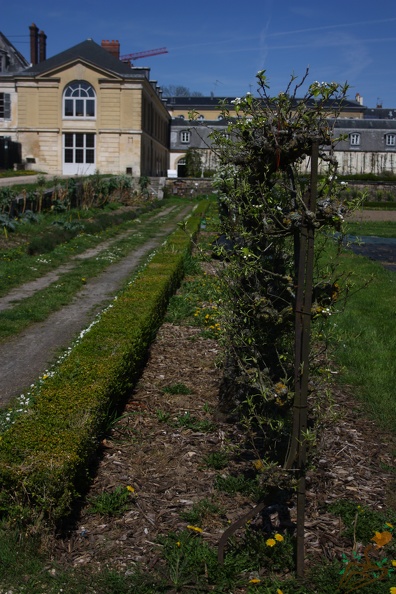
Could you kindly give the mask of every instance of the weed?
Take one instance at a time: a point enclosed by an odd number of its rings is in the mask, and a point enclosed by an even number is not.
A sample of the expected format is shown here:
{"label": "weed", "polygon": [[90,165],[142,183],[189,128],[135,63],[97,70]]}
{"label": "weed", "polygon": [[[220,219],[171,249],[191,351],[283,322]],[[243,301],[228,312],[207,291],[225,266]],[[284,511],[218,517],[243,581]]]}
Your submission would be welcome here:
{"label": "weed", "polygon": [[220,475],[216,477],[215,484],[215,488],[231,495],[235,495],[236,493],[240,493],[252,496],[257,499],[262,492],[262,489],[256,479],[251,479],[241,475],[234,476],[232,475]]}
{"label": "weed", "polygon": [[162,390],[163,393],[171,394],[175,395],[179,394],[182,395],[186,395],[191,394],[191,391],[185,384],[181,383],[175,383],[164,387]]}
{"label": "weed", "polygon": [[87,510],[93,514],[99,514],[105,516],[115,516],[122,515],[130,506],[131,496],[135,490],[131,487],[124,487],[118,486],[114,491],[110,492],[103,491],[102,493],[92,498],[88,499],[90,506]]}
{"label": "weed", "polygon": [[188,412],[185,412],[184,414],[178,417],[175,423],[175,427],[180,427],[192,430],[198,432],[208,432],[213,430],[215,426],[211,421],[204,419],[205,420],[200,420],[195,417]]}
{"label": "weed", "polygon": [[383,513],[378,512],[357,504],[353,501],[349,500],[339,500],[329,506],[329,511],[333,514],[340,517],[344,526],[344,535],[354,542],[369,543],[375,533],[388,523],[396,525],[396,514],[389,514],[385,517]]}
{"label": "weed", "polygon": [[181,518],[187,522],[191,524],[195,524],[201,525],[207,517],[220,514],[221,510],[220,506],[205,498],[197,503],[189,510],[181,513]]}
{"label": "weed", "polygon": [[221,452],[213,452],[209,453],[204,457],[203,461],[207,467],[212,468],[216,470],[220,470],[224,468],[228,465],[228,456],[225,452],[219,451]]}
{"label": "weed", "polygon": [[156,411],[157,419],[159,422],[163,422],[165,423],[169,421],[170,415],[168,412],[165,412],[159,409]]}

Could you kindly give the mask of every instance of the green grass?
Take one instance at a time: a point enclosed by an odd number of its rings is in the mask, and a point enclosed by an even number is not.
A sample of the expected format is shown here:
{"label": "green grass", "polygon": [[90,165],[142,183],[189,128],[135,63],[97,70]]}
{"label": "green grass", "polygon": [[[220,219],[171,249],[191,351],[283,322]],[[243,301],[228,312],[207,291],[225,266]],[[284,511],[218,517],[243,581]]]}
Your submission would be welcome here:
{"label": "green grass", "polygon": [[381,264],[348,252],[343,255],[341,263],[344,270],[353,272],[358,287],[363,285],[365,279],[372,279],[368,285],[350,295],[345,309],[342,313],[332,316],[332,325],[336,339],[334,354],[336,361],[341,368],[340,375],[340,382],[353,386],[355,394],[364,402],[367,409],[382,427],[394,432],[396,431],[396,399],[395,395],[396,375],[395,355],[396,349],[396,274],[385,269]]}
{"label": "green grass", "polygon": [[350,235],[361,237],[366,236],[372,236],[388,238],[396,238],[396,222],[392,221],[382,221],[380,222],[350,222],[346,223],[345,228],[345,232]]}
{"label": "green grass", "polygon": [[[116,262],[154,236],[158,230],[158,221],[151,220],[150,215],[146,214],[137,221],[132,221],[125,224],[117,232],[135,228],[136,232],[116,241],[109,247],[96,256],[85,260],[76,260],[72,269],[62,275],[52,284],[20,302],[15,304],[12,308],[0,312],[0,342],[19,333],[33,323],[43,321],[53,312],[58,310],[71,302],[77,292],[84,286],[88,279],[95,277],[111,264]],[[87,237],[88,243],[81,238],[77,238],[66,246],[62,246],[53,254],[49,257],[40,256],[33,258],[26,256],[16,261],[9,269],[14,275],[9,284],[13,285],[20,282],[30,276],[27,272],[27,268],[37,268],[36,272],[48,272],[56,264],[64,263],[70,260],[70,256],[81,252],[82,245],[93,247],[100,242],[114,234],[114,228],[111,234],[107,233],[94,241]],[[0,263],[0,272],[5,268]],[[174,211],[168,218],[174,216]]]}
{"label": "green grass", "polygon": [[[23,223],[18,231],[21,237],[21,244],[14,241],[14,237],[9,241],[10,247],[5,246],[1,251],[0,262],[0,296],[7,294],[11,289],[31,280],[38,278],[68,261],[73,257],[91,248],[95,247],[104,241],[114,238],[120,233],[136,226],[139,234],[144,226],[140,223],[146,223],[153,215],[149,212],[139,214],[138,222],[133,220],[137,217],[134,212],[128,212],[115,219],[111,212],[108,214],[89,211],[83,214],[88,218],[96,213],[97,217],[103,217],[107,220],[94,226],[94,230],[88,225],[84,233],[80,233],[69,241],[54,245],[50,253],[34,255],[28,253],[28,245],[39,238],[45,243],[45,237],[57,232],[62,235],[64,230],[55,228],[52,224],[55,219],[51,216],[39,217],[39,223]],[[174,205],[181,207],[182,202],[173,200],[160,206]],[[74,219],[81,222],[79,218],[79,213],[74,213]],[[152,232],[158,227],[158,222],[154,222]]]}

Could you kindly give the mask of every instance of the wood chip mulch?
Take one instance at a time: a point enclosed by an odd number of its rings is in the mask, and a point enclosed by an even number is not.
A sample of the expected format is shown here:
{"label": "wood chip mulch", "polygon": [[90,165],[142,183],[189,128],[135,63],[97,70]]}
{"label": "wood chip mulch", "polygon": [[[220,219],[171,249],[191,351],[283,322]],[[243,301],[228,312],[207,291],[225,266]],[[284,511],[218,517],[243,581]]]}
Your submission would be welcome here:
{"label": "wood chip mulch", "polygon": [[[159,535],[185,529],[188,523],[181,515],[192,509],[193,504],[207,498],[223,510],[222,514],[207,514],[202,526],[204,539],[216,547],[226,527],[248,512],[254,505],[249,498],[239,494],[232,496],[214,489],[215,477],[223,472],[242,473],[247,463],[232,457],[225,471],[209,469],[204,458],[211,453],[221,451],[231,453],[244,441],[240,429],[232,424],[214,421],[212,412],[216,407],[222,372],[218,343],[214,340],[202,338],[199,329],[164,323],[152,346],[148,363],[137,387],[131,395],[124,413],[102,444],[102,457],[87,500],[105,491],[112,491],[119,486],[133,486],[129,509],[121,517],[110,518],[90,513],[88,501],[81,513],[78,523],[67,537],[56,541],[53,556],[66,565],[99,567],[105,564],[124,572],[132,571],[137,562],[150,568],[160,557]],[[396,509],[395,439],[379,432],[374,423],[364,416],[358,404],[349,393],[333,388],[331,414],[321,429],[312,468],[309,472],[306,518],[306,550],[307,564],[341,556],[351,544],[343,540],[341,520],[327,511],[328,504],[343,499],[351,499],[357,504],[377,510]],[[180,420],[185,415],[201,421],[213,421],[215,426],[209,431],[181,427]],[[190,394],[170,394],[163,389],[176,384],[183,384],[189,388]]]}

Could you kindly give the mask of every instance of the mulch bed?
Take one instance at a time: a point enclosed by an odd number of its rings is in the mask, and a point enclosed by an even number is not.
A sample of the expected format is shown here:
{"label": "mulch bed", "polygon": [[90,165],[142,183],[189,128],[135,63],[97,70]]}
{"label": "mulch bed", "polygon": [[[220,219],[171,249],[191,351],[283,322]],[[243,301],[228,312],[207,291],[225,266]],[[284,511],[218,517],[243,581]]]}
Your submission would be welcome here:
{"label": "mulch bed", "polygon": [[[208,499],[222,508],[223,514],[208,515],[202,526],[204,539],[216,546],[226,527],[237,520],[255,505],[250,499],[240,494],[232,496],[214,489],[214,478],[221,472],[241,474],[252,464],[234,457],[224,471],[213,470],[205,464],[205,457],[212,452],[229,451],[243,444],[244,436],[236,425],[215,421],[210,411],[216,407],[221,376],[219,347],[215,340],[201,338],[199,328],[179,326],[166,323],[161,328],[151,350],[149,360],[138,386],[131,395],[124,414],[114,425],[109,436],[102,442],[102,455],[89,497],[127,485],[134,487],[129,508],[121,517],[111,518],[89,513],[89,501],[82,511],[78,523],[67,537],[56,541],[53,555],[65,565],[100,567],[105,564],[124,572],[131,571],[137,562],[151,568],[159,558],[160,550],[156,540],[159,535],[185,529],[188,523],[180,515],[202,499]],[[379,432],[374,423],[366,418],[351,395],[333,386],[331,411],[321,429],[312,468],[308,475],[308,487],[306,521],[306,552],[308,564],[339,557],[352,545],[343,539],[340,519],[327,512],[328,504],[345,498],[376,510],[396,509],[395,475],[383,469],[395,468],[395,439]],[[202,431],[178,426],[178,420],[187,414],[201,421],[213,421],[212,431]],[[191,394],[170,394],[163,391],[166,387],[181,383],[188,387]],[[292,520],[296,509],[290,508]],[[323,407],[328,409],[329,403],[323,402]]]}

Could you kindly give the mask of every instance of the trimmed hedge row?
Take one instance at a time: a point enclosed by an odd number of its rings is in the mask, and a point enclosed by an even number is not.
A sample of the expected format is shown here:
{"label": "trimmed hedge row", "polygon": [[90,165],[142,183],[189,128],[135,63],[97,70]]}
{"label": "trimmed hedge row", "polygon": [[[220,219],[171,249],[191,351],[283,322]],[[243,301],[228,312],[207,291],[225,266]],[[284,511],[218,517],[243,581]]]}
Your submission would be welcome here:
{"label": "trimmed hedge row", "polygon": [[191,238],[198,230],[200,221],[208,202],[203,200],[187,220],[185,229],[179,228],[172,234],[139,275],[118,297],[74,347],[67,356],[46,379],[42,378],[38,392],[27,412],[17,417],[14,424],[3,434],[0,443],[0,512],[16,519],[22,517],[31,521],[39,517],[44,518],[53,527],[70,514],[76,502],[86,489],[90,479],[90,466],[98,449],[98,440],[112,412],[121,406],[137,381],[147,357],[149,347],[163,319],[170,297],[176,290],[183,276],[185,260],[191,249]]}

